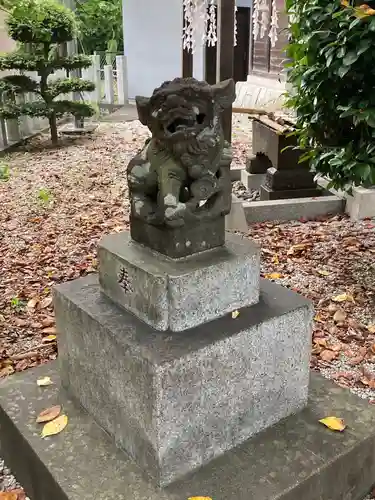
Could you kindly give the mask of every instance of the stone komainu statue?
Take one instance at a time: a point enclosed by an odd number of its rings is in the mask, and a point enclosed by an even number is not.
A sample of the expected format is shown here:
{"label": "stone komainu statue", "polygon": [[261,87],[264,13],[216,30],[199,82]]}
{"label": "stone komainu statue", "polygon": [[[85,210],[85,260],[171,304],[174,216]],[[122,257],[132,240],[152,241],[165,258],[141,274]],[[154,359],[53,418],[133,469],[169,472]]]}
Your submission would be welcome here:
{"label": "stone komainu statue", "polygon": [[230,145],[224,139],[221,121],[221,112],[232,104],[235,98],[235,85],[232,79],[213,85],[190,78],[177,78],[172,81],[167,81],[154,91],[150,98],[136,97],[136,103],[140,121],[149,128],[153,136],[146,141],[145,148],[130,161],[127,172],[131,204],[131,219],[140,219],[147,224],[175,228],[200,221],[208,221],[225,215],[230,211],[231,197],[230,165],[232,158]]}

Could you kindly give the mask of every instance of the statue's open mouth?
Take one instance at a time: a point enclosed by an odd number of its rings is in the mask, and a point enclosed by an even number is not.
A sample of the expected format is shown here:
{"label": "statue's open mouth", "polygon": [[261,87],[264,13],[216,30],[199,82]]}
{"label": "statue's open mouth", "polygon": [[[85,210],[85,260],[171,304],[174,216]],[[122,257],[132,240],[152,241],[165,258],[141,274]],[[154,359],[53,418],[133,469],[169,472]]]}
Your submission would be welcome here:
{"label": "statue's open mouth", "polygon": [[178,132],[185,132],[191,129],[195,129],[200,126],[204,125],[205,116],[203,113],[195,114],[195,118],[192,117],[186,118],[179,117],[175,119],[165,127],[166,132],[170,134],[174,134]]}

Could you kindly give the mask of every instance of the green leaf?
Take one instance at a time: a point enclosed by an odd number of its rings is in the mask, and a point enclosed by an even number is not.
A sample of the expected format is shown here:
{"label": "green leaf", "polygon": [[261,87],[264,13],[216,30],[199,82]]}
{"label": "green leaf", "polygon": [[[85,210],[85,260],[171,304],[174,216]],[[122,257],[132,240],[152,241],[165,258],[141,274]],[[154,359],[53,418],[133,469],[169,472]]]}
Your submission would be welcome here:
{"label": "green leaf", "polygon": [[357,61],[359,56],[358,51],[352,51],[348,53],[347,53],[343,59],[343,63],[345,66],[349,66],[353,64],[353,63]]}
{"label": "green leaf", "polygon": [[350,70],[350,66],[346,66],[348,65],[344,66],[340,66],[338,70],[338,74],[341,78],[345,76],[349,71]]}

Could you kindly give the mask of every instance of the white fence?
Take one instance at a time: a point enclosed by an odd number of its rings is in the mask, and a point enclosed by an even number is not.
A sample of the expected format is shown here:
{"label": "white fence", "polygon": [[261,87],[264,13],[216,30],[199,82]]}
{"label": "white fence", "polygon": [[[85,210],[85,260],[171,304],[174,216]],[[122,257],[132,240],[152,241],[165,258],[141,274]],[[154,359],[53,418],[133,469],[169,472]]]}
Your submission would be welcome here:
{"label": "white fence", "polygon": [[[89,80],[95,84],[95,90],[92,92],[83,92],[80,98],[87,102],[99,107],[103,104],[110,105],[125,105],[128,101],[127,75],[126,56],[116,56],[116,64],[115,68],[111,65],[105,65],[102,72],[100,65],[100,55],[92,55],[92,64],[89,68],[82,70],[82,79]],[[38,118],[22,117],[18,120],[4,120],[0,118],[0,151],[5,149],[13,144],[34,134],[48,127],[48,119]],[[20,102],[29,102],[35,100],[35,94],[28,94],[18,98]],[[67,77],[65,71],[57,71],[49,77],[49,80]],[[77,100],[78,96],[68,95],[61,95],[56,99],[62,99]],[[39,78],[37,73],[30,73],[25,73],[37,81]]]}

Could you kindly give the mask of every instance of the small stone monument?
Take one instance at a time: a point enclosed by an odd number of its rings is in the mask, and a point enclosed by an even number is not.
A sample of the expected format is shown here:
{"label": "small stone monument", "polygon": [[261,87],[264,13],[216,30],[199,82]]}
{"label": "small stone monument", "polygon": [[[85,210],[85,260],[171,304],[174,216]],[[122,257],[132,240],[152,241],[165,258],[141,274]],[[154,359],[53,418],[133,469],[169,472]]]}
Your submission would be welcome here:
{"label": "small stone monument", "polygon": [[59,286],[55,296],[56,319],[59,332],[59,358],[63,385],[153,481],[163,487],[243,442],[251,436],[304,407],[307,401],[312,310],[310,303],[292,292],[260,278],[260,249],[249,239],[225,232],[225,217],[231,206],[230,145],[224,141],[221,121],[222,111],[231,105],[235,98],[234,83],[231,79],[213,86],[190,78],[178,79],[161,84],[150,98],[136,98],[139,118],[153,133],[143,150],[131,160],[127,171],[131,208],[130,232],[105,236],[99,246],[99,280],[93,275]]}
{"label": "small stone monument", "polygon": [[295,129],[292,123],[284,119],[282,124],[266,116],[253,119],[253,142],[252,146],[253,154],[247,161],[247,171],[251,174],[265,174],[260,190],[260,197],[262,201],[267,200],[288,199],[321,196],[321,191],[314,180],[314,174],[310,170],[308,162],[299,162],[304,152],[298,149],[296,137],[289,135]]}

